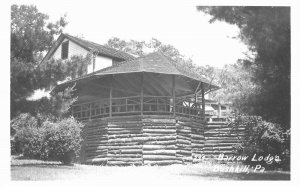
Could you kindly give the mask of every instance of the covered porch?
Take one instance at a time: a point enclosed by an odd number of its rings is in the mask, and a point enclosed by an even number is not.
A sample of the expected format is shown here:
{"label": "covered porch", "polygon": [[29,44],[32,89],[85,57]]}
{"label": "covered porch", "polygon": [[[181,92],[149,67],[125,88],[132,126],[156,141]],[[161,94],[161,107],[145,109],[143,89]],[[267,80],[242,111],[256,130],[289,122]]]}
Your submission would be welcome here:
{"label": "covered porch", "polygon": [[56,88],[65,87],[76,82],[76,90],[75,95],[78,96],[78,99],[71,109],[73,116],[79,120],[89,120],[108,117],[139,115],[162,115],[181,116],[191,118],[204,119],[205,113],[205,94],[219,88],[198,75],[186,71],[177,66],[177,64],[160,52],[156,52],[143,57],[121,63],[75,80],[60,85]]}

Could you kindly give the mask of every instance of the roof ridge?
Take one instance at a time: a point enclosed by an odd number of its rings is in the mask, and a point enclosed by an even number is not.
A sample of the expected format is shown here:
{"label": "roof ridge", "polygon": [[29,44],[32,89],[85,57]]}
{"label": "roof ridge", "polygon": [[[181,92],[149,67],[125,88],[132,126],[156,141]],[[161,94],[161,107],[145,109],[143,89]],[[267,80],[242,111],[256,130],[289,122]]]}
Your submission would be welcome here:
{"label": "roof ridge", "polygon": [[121,55],[123,54],[132,58],[132,59],[136,58],[134,56],[126,52],[112,48],[113,47],[110,47],[100,44],[94,42],[90,40],[84,39],[77,37],[74,36],[67,33],[61,33],[67,37],[74,38],[72,39],[78,40],[82,42],[86,42],[91,44],[95,46],[99,46],[100,47],[104,50],[111,51],[109,52],[113,54],[112,55],[120,54]]}

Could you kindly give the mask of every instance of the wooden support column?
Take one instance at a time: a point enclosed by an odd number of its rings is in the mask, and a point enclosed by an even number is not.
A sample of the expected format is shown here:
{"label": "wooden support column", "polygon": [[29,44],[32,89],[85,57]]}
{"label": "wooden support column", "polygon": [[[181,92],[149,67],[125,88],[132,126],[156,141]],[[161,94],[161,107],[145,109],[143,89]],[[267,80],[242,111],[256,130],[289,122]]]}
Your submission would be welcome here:
{"label": "wooden support column", "polygon": [[204,119],[205,117],[205,95],[204,88],[204,84],[202,81],[201,85],[201,89],[202,99],[202,108]]}
{"label": "wooden support column", "polygon": [[173,109],[173,115],[174,117],[176,112],[175,108],[176,104],[175,99],[176,98],[175,93],[175,75],[172,75],[172,95]]}
{"label": "wooden support column", "polygon": [[112,93],[113,91],[112,87],[112,83],[110,83],[109,94],[109,117],[112,117]]}
{"label": "wooden support column", "polygon": [[144,97],[144,86],[143,88],[144,82],[144,74],[142,71],[141,78],[141,82],[140,97],[140,106],[141,110],[140,108],[141,112],[141,115],[143,115],[143,103],[144,99],[143,101]]}

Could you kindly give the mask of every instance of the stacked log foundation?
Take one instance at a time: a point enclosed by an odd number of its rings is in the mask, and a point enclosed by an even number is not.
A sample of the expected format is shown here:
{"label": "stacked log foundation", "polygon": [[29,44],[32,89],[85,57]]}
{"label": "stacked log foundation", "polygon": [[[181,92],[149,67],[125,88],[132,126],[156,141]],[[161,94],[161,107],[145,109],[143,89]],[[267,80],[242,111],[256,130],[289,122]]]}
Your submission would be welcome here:
{"label": "stacked log foundation", "polygon": [[176,157],[176,120],[173,118],[160,118],[162,117],[154,118],[149,117],[142,120],[143,124],[143,134],[144,138],[143,147],[143,163],[147,165],[147,164],[152,165],[166,165],[170,164],[181,163],[180,159]]}
{"label": "stacked log foundation", "polygon": [[208,123],[204,126],[204,121],[181,117],[163,116],[132,116],[130,117],[120,117],[106,118],[85,122],[84,133],[84,140],[80,158],[81,162],[89,164],[120,165],[157,165],[180,164],[202,162],[199,156],[203,155],[207,158],[215,158],[222,154],[230,155],[234,154],[233,145],[240,143],[244,135],[244,128],[239,128],[233,133],[227,123]]}
{"label": "stacked log foundation", "polygon": [[215,159],[221,154],[230,155],[234,155],[234,150],[233,145],[240,143],[243,138],[244,134],[244,128],[240,128],[235,131],[231,131],[231,128],[230,128],[228,123],[224,122],[217,122],[215,123],[208,123],[205,127],[204,134],[205,140],[204,145],[203,152],[206,157],[207,158],[211,158]]}
{"label": "stacked log foundation", "polygon": [[107,122],[105,121],[100,121],[94,120],[90,122],[89,122],[87,126],[84,127],[84,146],[83,148],[85,156],[84,155],[84,160],[88,163],[106,164],[107,162],[107,156],[108,150],[107,146],[108,142],[108,131]]}
{"label": "stacked log foundation", "polygon": [[130,117],[116,117],[99,119],[85,122],[83,148],[81,160],[83,163],[92,164],[123,165],[161,165],[189,163],[193,162],[193,153],[197,154],[202,152],[203,146],[202,140],[204,123],[200,121],[196,121],[188,118],[175,118],[171,116],[132,116]]}

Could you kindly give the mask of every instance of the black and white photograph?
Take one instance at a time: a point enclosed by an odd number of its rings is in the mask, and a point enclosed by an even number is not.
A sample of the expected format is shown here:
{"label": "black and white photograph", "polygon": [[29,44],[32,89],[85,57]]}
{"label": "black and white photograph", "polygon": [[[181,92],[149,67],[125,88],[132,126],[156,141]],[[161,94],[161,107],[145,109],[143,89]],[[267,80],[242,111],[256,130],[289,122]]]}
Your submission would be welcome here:
{"label": "black and white photograph", "polygon": [[271,181],[290,182],[292,173],[291,156],[297,149],[291,147],[291,135],[297,137],[295,130],[296,123],[291,121],[291,54],[291,14],[294,8],[289,4],[234,4],[204,3],[200,1],[74,1],[64,0],[58,1],[18,0],[9,2],[9,19],[6,27],[9,45],[5,46],[8,57],[7,65],[10,76],[7,80],[10,92],[5,109],[8,121],[3,126],[7,127],[6,138],[9,156],[9,182],[98,181],[97,187],[118,183],[123,186],[129,183],[135,183],[141,186],[155,186],[155,182],[160,182],[159,186],[170,183],[184,186],[184,181],[191,181],[200,186],[202,181]]}

